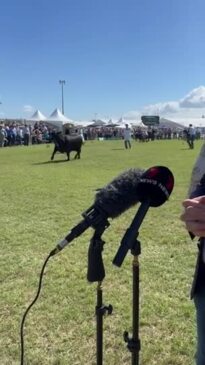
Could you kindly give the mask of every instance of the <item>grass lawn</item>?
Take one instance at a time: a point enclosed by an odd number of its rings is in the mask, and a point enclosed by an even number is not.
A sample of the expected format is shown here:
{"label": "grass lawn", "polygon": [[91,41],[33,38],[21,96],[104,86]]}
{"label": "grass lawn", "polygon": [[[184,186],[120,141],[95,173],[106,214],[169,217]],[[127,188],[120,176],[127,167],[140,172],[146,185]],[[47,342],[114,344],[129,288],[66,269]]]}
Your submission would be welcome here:
{"label": "grass lawn", "polygon": [[[147,168],[156,165],[168,166],[175,176],[175,186],[169,201],[157,208],[150,208],[140,229],[139,236],[142,251],[140,257],[140,338],[141,342],[140,365],[192,365],[195,351],[195,317],[194,306],[189,297],[197,249],[195,244],[191,242],[179,219],[182,210],[181,203],[186,196],[193,164],[203,142],[197,140],[195,150],[189,150],[184,141],[157,141],[146,143],[132,142],[132,150],[124,150],[123,141],[88,141],[83,147],[81,159],[77,160],[66,161],[66,155],[57,154],[54,162],[50,162],[53,145],[6,148],[0,149],[0,235],[1,239],[0,268],[1,291],[0,300],[0,365],[14,365],[20,363],[20,323],[24,312],[36,294],[40,271],[45,258],[58,241],[66,235],[68,231],[82,219],[81,213],[93,204],[96,189],[108,183],[121,172],[132,167]],[[96,285],[87,282],[87,253],[93,230],[90,228],[64,250],[49,260],[43,280],[43,288],[39,299],[28,315],[25,328],[25,365],[96,365],[96,324],[95,319]],[[127,349],[123,339],[123,331],[132,331],[132,255],[128,253],[121,268],[114,267],[112,262],[125,231],[129,226],[138,208],[137,205],[111,222],[110,227],[102,234],[105,241],[103,256],[106,274],[103,284],[104,304],[113,304],[113,315],[104,317],[104,364],[109,365],[131,365],[131,355]]]}

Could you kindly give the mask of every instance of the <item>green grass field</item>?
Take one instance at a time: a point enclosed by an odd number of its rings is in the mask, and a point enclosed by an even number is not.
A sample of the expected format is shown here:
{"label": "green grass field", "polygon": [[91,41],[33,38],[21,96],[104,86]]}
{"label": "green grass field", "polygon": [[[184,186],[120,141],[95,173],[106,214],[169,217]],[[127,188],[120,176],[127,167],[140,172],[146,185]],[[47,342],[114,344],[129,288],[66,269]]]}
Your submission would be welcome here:
{"label": "green grass field", "polygon": [[[194,268],[197,249],[196,244],[192,243],[179,218],[182,210],[181,203],[186,196],[193,164],[203,142],[198,141],[194,150],[188,150],[186,143],[182,141],[157,141],[146,143],[132,142],[132,150],[124,150],[123,141],[88,141],[83,147],[81,159],[66,162],[66,155],[57,154],[53,163],[49,162],[53,145],[6,148],[0,149],[0,235],[1,239],[0,266],[1,293],[0,298],[0,365],[20,364],[20,325],[23,313],[36,294],[40,271],[45,258],[58,241],[64,237],[71,228],[81,220],[81,213],[93,204],[96,189],[108,183],[121,172],[132,167],[147,168],[156,165],[163,165],[169,167],[175,176],[175,186],[169,201],[157,208],[150,208],[139,231],[142,252],[139,258],[140,262],[140,336],[141,342],[140,365],[190,365],[194,364],[195,338],[195,314],[193,302],[188,299]],[[90,228],[63,251],[49,260],[44,277],[42,291],[39,299],[28,315],[25,328],[25,365],[96,365],[96,324],[95,320],[96,284],[87,283],[87,253],[93,230]],[[127,349],[123,339],[123,332],[132,330],[132,254],[127,255],[121,268],[114,267],[112,262],[125,231],[129,226],[138,208],[137,205],[111,222],[110,226],[103,235],[105,242],[103,254],[106,275],[103,285],[104,304],[113,304],[113,315],[104,317],[104,365],[131,365],[131,355]]]}

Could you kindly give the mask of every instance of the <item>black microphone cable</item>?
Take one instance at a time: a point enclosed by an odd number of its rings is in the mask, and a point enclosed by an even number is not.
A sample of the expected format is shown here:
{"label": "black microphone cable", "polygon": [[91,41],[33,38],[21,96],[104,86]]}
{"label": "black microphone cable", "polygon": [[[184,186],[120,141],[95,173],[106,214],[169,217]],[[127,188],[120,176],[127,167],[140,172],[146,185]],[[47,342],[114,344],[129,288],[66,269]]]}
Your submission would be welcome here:
{"label": "black microphone cable", "polygon": [[27,315],[32,307],[35,303],[39,297],[42,286],[42,281],[45,268],[51,256],[53,256],[52,253],[53,252],[50,252],[43,264],[40,275],[39,279],[39,283],[37,292],[35,297],[28,307],[23,315],[20,328],[20,346],[21,348],[20,353],[21,351],[20,357],[21,361],[20,364],[23,365],[24,365],[24,326]]}
{"label": "black microphone cable", "polygon": [[[174,178],[170,170],[163,166],[155,166],[145,171],[138,169],[131,169],[124,172],[103,188],[96,194],[96,198],[94,204],[82,214],[84,219],[78,224],[72,228],[68,235],[61,241],[57,245],[48,255],[42,267],[39,279],[39,284],[36,296],[26,310],[23,316],[20,329],[21,347],[21,365],[24,365],[24,324],[28,313],[39,297],[42,285],[42,281],[45,268],[49,259],[60,251],[76,238],[80,236],[84,231],[90,227],[96,230],[99,227],[106,229],[110,224],[107,218],[116,218],[126,210],[139,202],[149,201],[149,206],[157,207],[164,203],[169,197],[174,185]],[[128,248],[126,245],[126,251]]]}
{"label": "black microphone cable", "polygon": [[96,195],[94,204],[84,212],[82,213],[83,219],[75,226],[71,230],[65,238],[59,242],[55,248],[50,252],[43,264],[40,275],[38,289],[35,297],[23,315],[20,328],[21,350],[21,365],[24,365],[24,325],[28,313],[39,297],[42,285],[43,276],[46,265],[49,259],[56,254],[76,238],[80,236],[84,231],[90,227],[96,230],[99,227],[106,229],[110,224],[107,218],[114,218],[118,216],[126,210],[138,202],[137,187],[144,170],[138,169],[131,169],[124,172],[103,188],[98,191]]}

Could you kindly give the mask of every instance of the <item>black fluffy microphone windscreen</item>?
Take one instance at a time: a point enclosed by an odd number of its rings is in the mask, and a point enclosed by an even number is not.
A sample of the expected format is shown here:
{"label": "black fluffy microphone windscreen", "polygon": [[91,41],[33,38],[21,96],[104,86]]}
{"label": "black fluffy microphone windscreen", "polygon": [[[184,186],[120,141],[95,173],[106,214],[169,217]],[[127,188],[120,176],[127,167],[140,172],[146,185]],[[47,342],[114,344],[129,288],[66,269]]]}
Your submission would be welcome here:
{"label": "black fluffy microphone windscreen", "polygon": [[106,213],[107,217],[113,218],[117,217],[125,211],[139,202],[138,187],[141,177],[145,170],[139,169],[133,169],[135,168],[127,170],[114,179],[108,184],[97,192],[94,203],[94,207],[101,209]]}
{"label": "black fluffy microphone windscreen", "polygon": [[138,169],[131,169],[124,172],[114,179],[108,184],[97,192],[95,197],[94,204],[84,212],[82,214],[83,220],[73,227],[66,237],[60,241],[54,250],[52,250],[51,255],[53,255],[64,248],[69,243],[74,239],[81,235],[87,228],[91,227],[95,229],[99,228],[101,225],[105,230],[109,225],[108,218],[115,218],[134,205],[139,202],[139,198],[137,192],[137,187],[144,170]]}
{"label": "black fluffy microphone windscreen", "polygon": [[72,229],[64,239],[58,243],[57,247],[51,252],[54,254],[61,250],[74,239],[81,235],[87,228],[91,227],[95,229],[99,228],[101,226],[106,228],[109,224],[107,218],[115,218],[139,202],[148,202],[150,206],[158,206],[164,203],[168,198],[173,188],[174,182],[174,178],[171,172],[168,168],[161,166],[155,166],[145,171],[141,169],[130,169],[124,172],[111,181],[111,182],[97,192],[95,197],[94,204],[82,214],[84,219]]}

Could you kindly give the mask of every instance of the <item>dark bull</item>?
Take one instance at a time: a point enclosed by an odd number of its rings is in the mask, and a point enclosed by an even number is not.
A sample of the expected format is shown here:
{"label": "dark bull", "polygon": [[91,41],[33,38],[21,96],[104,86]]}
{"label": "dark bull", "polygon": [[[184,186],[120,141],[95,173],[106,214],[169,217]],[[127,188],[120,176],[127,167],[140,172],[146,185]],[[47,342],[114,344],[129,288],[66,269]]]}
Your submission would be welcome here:
{"label": "dark bull", "polygon": [[65,153],[67,154],[67,159],[69,162],[70,158],[70,152],[75,151],[76,151],[76,155],[75,155],[74,159],[80,159],[81,149],[83,142],[82,137],[79,135],[71,136],[73,135],[65,135],[61,132],[56,132],[58,133],[53,133],[52,137],[55,145],[54,150],[51,157],[51,160],[53,160],[56,152]]}

